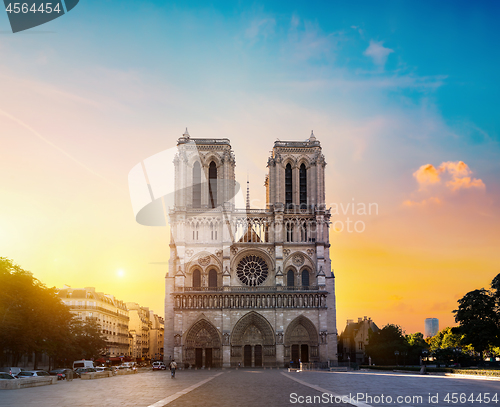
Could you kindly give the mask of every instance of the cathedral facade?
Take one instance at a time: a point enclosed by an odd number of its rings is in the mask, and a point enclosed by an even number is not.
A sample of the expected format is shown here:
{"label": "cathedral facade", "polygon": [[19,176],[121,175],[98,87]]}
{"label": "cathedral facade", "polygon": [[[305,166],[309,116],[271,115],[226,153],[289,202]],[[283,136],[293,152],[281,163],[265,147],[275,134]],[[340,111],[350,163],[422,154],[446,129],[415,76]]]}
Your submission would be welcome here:
{"label": "cathedral facade", "polygon": [[246,203],[235,179],[235,157],[228,139],[192,139],[187,132],[178,141],[175,159],[175,189],[174,206],[168,211],[171,233],[169,269],[166,278],[164,354],[167,362],[170,357],[187,367],[282,367],[291,362],[337,362],[337,344],[335,287],[329,252],[329,225],[330,213],[325,206],[325,161],[320,143],[313,134],[305,141],[276,141],[267,163],[268,173],[265,180],[267,207],[260,209],[250,208],[248,197]]}

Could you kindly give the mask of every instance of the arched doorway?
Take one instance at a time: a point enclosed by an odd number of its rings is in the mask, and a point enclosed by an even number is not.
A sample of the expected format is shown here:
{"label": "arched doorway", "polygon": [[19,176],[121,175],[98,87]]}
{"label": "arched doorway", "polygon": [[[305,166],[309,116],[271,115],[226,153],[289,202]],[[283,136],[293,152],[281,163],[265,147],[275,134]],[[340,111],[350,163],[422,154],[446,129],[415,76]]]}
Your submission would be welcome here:
{"label": "arched doorway", "polygon": [[236,323],[231,336],[231,365],[236,366],[240,365],[247,367],[276,366],[276,353],[274,332],[269,322],[261,315],[253,311],[244,316]]}
{"label": "arched doorway", "polygon": [[306,363],[315,361],[319,361],[318,342],[318,333],[313,323],[307,318],[301,315],[292,321],[286,329],[284,341],[285,347],[285,358],[297,365],[299,362]]}
{"label": "arched doorway", "polygon": [[186,335],[185,348],[185,362],[192,366],[200,368],[219,367],[222,365],[221,360],[222,356],[221,347],[221,341],[219,332],[209,321],[202,319],[195,323],[189,330]]}

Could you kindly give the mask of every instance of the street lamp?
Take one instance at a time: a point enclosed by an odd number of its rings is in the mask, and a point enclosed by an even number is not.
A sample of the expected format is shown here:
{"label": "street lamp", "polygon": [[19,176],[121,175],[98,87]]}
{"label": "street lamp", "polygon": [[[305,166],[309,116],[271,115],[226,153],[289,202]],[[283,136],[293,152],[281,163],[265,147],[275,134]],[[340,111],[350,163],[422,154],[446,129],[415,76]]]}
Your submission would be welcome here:
{"label": "street lamp", "polygon": [[394,350],[394,354],[396,357],[396,364],[398,367],[398,357],[400,352],[397,350],[395,352]]}
{"label": "street lamp", "polygon": [[424,374],[423,375],[427,374],[426,367],[426,359],[428,354],[428,350],[427,349],[423,349],[421,358],[423,363],[420,372],[420,374]]}

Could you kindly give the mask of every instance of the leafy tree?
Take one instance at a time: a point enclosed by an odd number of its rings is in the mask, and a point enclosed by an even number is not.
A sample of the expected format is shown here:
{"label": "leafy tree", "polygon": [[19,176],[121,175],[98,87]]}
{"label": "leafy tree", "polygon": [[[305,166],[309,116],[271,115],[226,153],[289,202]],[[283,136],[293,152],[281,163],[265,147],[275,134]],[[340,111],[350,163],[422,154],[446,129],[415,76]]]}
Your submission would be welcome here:
{"label": "leafy tree", "polygon": [[67,367],[70,361],[82,358],[91,358],[100,355],[106,346],[106,342],[100,331],[99,326],[94,322],[82,322],[75,318],[57,295],[54,288],[48,288],[31,274],[8,259],[0,257],[0,285],[2,292],[0,299],[0,362],[17,365],[22,355],[35,353],[34,368],[37,368],[38,358],[35,356],[44,353],[57,363],[64,363]]}
{"label": "leafy tree", "polygon": [[369,337],[369,343],[366,347],[366,354],[371,357],[373,363],[384,365],[385,364],[397,364],[398,359],[394,352],[408,352],[409,346],[403,334],[402,328],[400,326],[392,324],[388,324],[380,330],[376,332],[372,332]]}
{"label": "leafy tree", "polygon": [[429,346],[425,340],[424,336],[421,332],[417,332],[417,333],[406,335],[406,340],[409,346],[408,353],[408,361],[413,364],[418,364],[420,361],[420,356],[422,355],[422,351],[429,348]]}
{"label": "leafy tree", "polygon": [[[500,342],[499,316],[496,310],[497,303],[495,295],[482,288],[482,289],[471,291],[458,301],[459,305],[458,309],[453,311],[455,315],[455,319],[460,325],[457,331],[463,335],[461,341],[464,344],[470,344],[476,352],[480,353],[481,361],[483,360],[484,351],[494,346],[498,346]],[[494,283],[498,276],[493,281]]]}

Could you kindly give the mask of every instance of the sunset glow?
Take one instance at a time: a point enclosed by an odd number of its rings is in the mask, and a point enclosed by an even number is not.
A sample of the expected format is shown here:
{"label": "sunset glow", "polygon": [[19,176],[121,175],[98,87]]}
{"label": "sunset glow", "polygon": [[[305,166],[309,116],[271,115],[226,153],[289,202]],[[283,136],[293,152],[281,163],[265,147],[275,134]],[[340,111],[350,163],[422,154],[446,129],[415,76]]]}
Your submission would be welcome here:
{"label": "sunset glow", "polygon": [[[0,205],[0,256],[10,258],[48,286],[93,287],[126,302],[136,302],[163,316],[170,232],[168,227],[145,227],[136,222],[129,194],[128,171],[150,156],[174,147],[187,126],[192,137],[230,139],[236,158],[236,180],[243,186],[249,177],[252,208],[264,208],[267,158],[275,140],[306,140],[313,129],[326,157],[326,203],[332,210],[330,253],[336,281],[337,329],[343,331],[347,319],[369,316],[380,327],[389,323],[400,324],[407,333],[423,331],[425,318],[438,317],[440,327],[455,325],[452,313],[459,299],[470,290],[487,286],[500,271],[500,162],[498,100],[498,4],[493,11],[463,1],[450,12],[448,3],[423,5],[417,18],[411,5],[392,3],[398,18],[391,18],[388,3],[367,2],[361,7],[348,7],[345,2],[310,5],[300,2],[244,5],[236,12],[231,2],[212,6],[196,2],[167,5],[163,2],[102,2],[82,1],[76,10],[51,23],[50,33],[0,35]],[[8,16],[0,14],[0,26],[6,31]]]}

